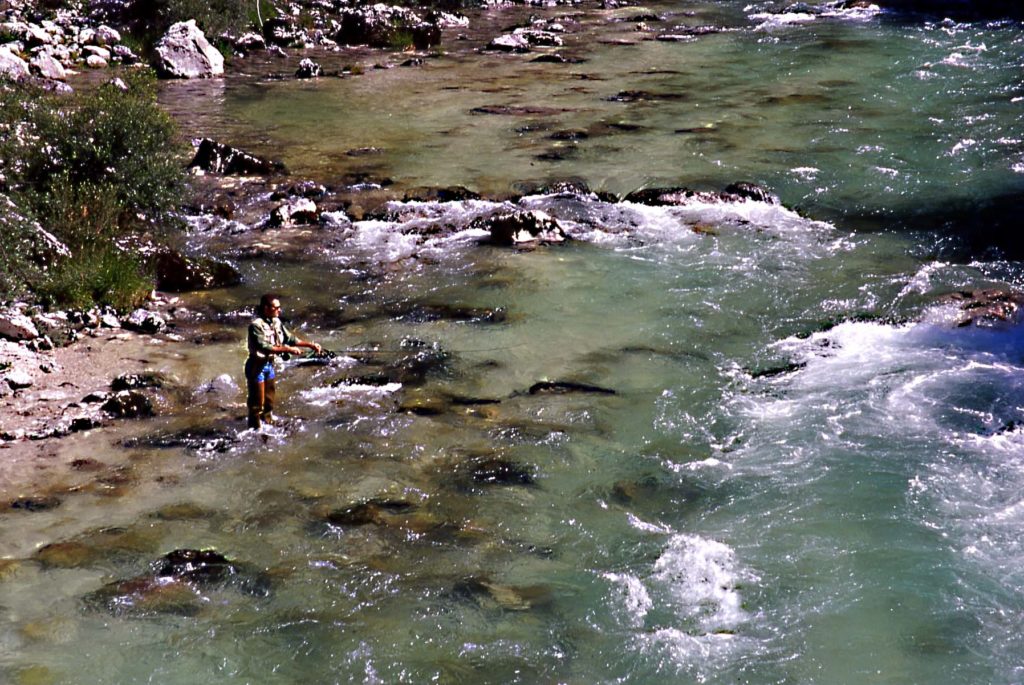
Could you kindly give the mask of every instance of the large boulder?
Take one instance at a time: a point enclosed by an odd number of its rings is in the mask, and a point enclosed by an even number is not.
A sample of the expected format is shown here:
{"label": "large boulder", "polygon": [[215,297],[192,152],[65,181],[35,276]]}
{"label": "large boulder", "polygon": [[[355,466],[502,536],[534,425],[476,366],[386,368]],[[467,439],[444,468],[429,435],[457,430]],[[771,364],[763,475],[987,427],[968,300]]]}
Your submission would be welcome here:
{"label": "large boulder", "polygon": [[234,286],[241,282],[241,276],[238,270],[228,263],[210,259],[198,259],[187,257],[174,250],[166,250],[157,254],[155,260],[158,290],[170,292],[184,292]]}
{"label": "large boulder", "polygon": [[209,43],[203,33],[196,25],[194,20],[173,24],[155,48],[154,67],[162,78],[207,78],[224,74],[224,60],[220,52]]}
{"label": "large boulder", "polygon": [[268,175],[276,173],[285,173],[285,168],[282,163],[265,159],[230,146],[219,143],[211,139],[205,138],[199,142],[194,159],[189,163],[189,168],[197,168],[204,171],[229,175]]}
{"label": "large boulder", "polygon": [[39,337],[39,333],[37,328],[29,317],[16,310],[8,310],[6,311],[0,311],[0,337],[15,341],[24,340],[31,340]]}
{"label": "large boulder", "polygon": [[472,227],[489,230],[491,244],[508,246],[530,244],[541,242],[548,243],[561,242],[567,239],[567,235],[557,221],[545,212],[533,210],[531,211],[516,211],[499,214],[479,219],[473,222]]}
{"label": "large boulder", "polygon": [[28,63],[13,53],[5,47],[0,46],[0,78],[19,81],[29,77],[30,72]]}
{"label": "large boulder", "polygon": [[368,45],[381,48],[401,48],[411,45],[418,49],[425,49],[440,43],[441,33],[439,25],[425,21],[417,14],[408,8],[386,5],[381,3],[365,7],[343,9],[340,15],[340,27],[333,38],[340,43],[351,45]]}
{"label": "large boulder", "polygon": [[46,52],[40,52],[33,57],[29,65],[32,72],[43,78],[52,80],[63,81],[67,79],[67,73],[62,64],[50,54]]}

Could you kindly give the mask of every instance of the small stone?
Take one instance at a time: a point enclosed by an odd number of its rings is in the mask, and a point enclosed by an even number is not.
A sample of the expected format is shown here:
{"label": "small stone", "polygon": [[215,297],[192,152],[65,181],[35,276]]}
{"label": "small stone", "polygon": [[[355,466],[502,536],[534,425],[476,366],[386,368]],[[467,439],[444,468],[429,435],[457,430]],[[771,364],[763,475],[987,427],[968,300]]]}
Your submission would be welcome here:
{"label": "small stone", "polygon": [[97,55],[91,55],[86,58],[86,64],[89,68],[96,69],[106,68],[108,65],[107,61],[101,57]]}
{"label": "small stone", "polygon": [[154,412],[152,402],[144,395],[134,390],[129,390],[116,393],[101,406],[102,410],[117,418],[140,418],[152,416]]}
{"label": "small stone", "polygon": [[32,386],[34,382],[32,378],[27,372],[16,370],[8,373],[5,377],[7,385],[13,390],[24,389]]}
{"label": "small stone", "polygon": [[60,499],[54,496],[39,496],[37,497],[25,497],[14,500],[10,504],[11,509],[21,510],[31,512],[37,512],[50,510],[59,507],[62,503]]}
{"label": "small stone", "polygon": [[0,337],[16,341],[23,340],[31,340],[39,337],[40,333],[29,317],[14,310],[0,312]]}
{"label": "small stone", "polygon": [[295,75],[297,78],[304,79],[320,77],[322,74],[322,66],[308,58],[306,58],[301,61],[299,67]]}

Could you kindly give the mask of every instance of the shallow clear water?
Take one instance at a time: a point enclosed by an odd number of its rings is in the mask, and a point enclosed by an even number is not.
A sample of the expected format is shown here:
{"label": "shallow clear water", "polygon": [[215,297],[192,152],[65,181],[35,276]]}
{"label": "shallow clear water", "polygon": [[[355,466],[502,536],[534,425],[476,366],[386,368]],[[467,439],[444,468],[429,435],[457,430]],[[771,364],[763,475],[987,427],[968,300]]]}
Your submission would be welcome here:
{"label": "shallow clear water", "polygon": [[[565,51],[590,60],[576,65],[528,64],[523,57],[469,55],[455,49],[418,69],[397,69],[314,83],[256,83],[241,77],[186,88],[223,90],[190,113],[169,86],[167,102],[206,133],[282,157],[297,174],[322,178],[367,169],[410,186],[458,184],[496,193],[523,181],[574,175],[617,193],[645,185],[763,182],[810,217],[756,202],[661,208],[535,195],[520,202],[560,217],[578,241],[522,253],[477,245],[472,232],[449,238],[417,237],[404,222],[359,222],[343,236],[349,249],[299,265],[246,263],[243,287],[203,297],[223,310],[238,310],[267,288],[282,290],[290,314],[307,334],[339,350],[374,344],[391,353],[410,337],[449,351],[448,363],[418,387],[333,385],[355,361],[284,369],[281,404],[291,430],[248,435],[226,452],[118,446],[116,441],[198,425],[240,432],[241,392],[195,393],[189,412],[66,439],[62,452],[128,465],[126,484],[87,488],[50,511],[0,516],[0,557],[24,561],[0,569],[0,670],[16,682],[165,683],[429,682],[468,683],[1018,683],[1024,676],[1018,641],[1024,618],[1021,530],[1024,477],[1024,356],[1019,329],[960,329],[934,295],[956,289],[1021,283],[1018,262],[934,262],[934,237],[893,231],[853,232],[851,216],[942,207],[947,200],[978,201],[1019,190],[1022,31],[1016,26],[900,24],[885,15],[830,17],[781,27],[750,16],[769,8],[726,3],[678,7],[668,24],[720,23],[739,29],[683,43],[640,42],[630,22],[602,28],[635,46],[581,42]],[[175,548],[214,548],[270,583],[266,597],[233,584],[201,588],[183,611],[99,606],[88,597],[107,582],[135,577]],[[150,358],[195,388],[227,370],[241,383],[241,344],[155,349]],[[329,513],[372,498],[400,499],[415,508],[359,526],[328,524]],[[408,304],[506,308],[502,323],[473,323],[396,314]],[[490,456],[527,466],[534,485],[486,485],[467,477],[466,465]],[[566,160],[542,161],[550,132],[612,122],[645,127],[581,139]],[[489,203],[394,206],[424,223],[464,226]],[[614,389],[616,394],[528,395],[525,390],[542,380],[568,380]],[[522,118],[468,113],[490,104],[530,104],[572,111]],[[684,94],[681,99],[627,103],[602,100],[626,90]],[[84,559],[46,557],[38,548],[69,540]],[[449,396],[501,400],[492,404],[445,404]],[[343,154],[368,145],[384,150],[369,160]],[[613,13],[588,11],[580,20],[599,25]],[[344,325],[323,312],[354,315]],[[438,413],[397,409],[440,405]]]}

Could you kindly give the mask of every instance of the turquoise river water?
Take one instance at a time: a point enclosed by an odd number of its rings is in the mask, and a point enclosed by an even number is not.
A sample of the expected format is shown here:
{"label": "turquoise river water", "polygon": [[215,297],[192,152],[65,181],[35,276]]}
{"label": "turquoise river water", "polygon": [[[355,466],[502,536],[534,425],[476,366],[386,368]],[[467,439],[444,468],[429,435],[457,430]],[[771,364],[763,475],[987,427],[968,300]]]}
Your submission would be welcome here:
{"label": "turquoise river water", "polygon": [[[962,238],[975,207],[991,207],[1024,191],[1024,29],[1015,23],[952,23],[880,12],[728,1],[619,8],[493,9],[446,33],[444,51],[414,68],[372,69],[405,57],[354,50],[322,57],[328,69],[361,62],[362,74],[305,82],[254,77],[263,65],[243,63],[222,81],[166,85],[162,101],[193,131],[283,159],[298,178],[391,178],[399,187],[463,185],[492,197],[545,180],[574,177],[612,194],[668,184],[712,188],[749,180],[775,190],[782,205],[748,201],[652,207],[582,195],[528,195],[517,204],[557,216],[577,240],[524,252],[481,245],[470,223],[500,202],[396,203],[388,220],[338,222],[321,230],[343,239],[303,261],[243,262],[243,286],[201,296],[210,307],[238,313],[265,289],[278,289],[301,332],[339,350],[371,345],[393,352],[415,339],[448,355],[421,383],[336,383],[362,364],[354,355],[321,367],[285,362],[279,400],[288,428],[242,434],[241,318],[226,319],[229,342],[155,347],[146,357],[192,388],[187,410],[63,439],[61,454],[129,465],[115,495],[88,488],[53,510],[0,515],[0,557],[23,562],[0,571],[0,679],[18,683],[481,683],[1018,684],[1024,682],[1024,342],[1020,326],[958,328],[943,292],[986,287],[1024,287],[1022,263]],[[165,553],[182,548],[217,549],[259,581],[206,585],[163,600],[96,600],[105,584],[142,575]],[[477,51],[493,34],[534,14],[564,24],[563,65]],[[227,449],[159,448],[141,438],[198,426],[237,435]],[[605,393],[528,394],[540,381],[573,381],[615,390]],[[353,525],[330,515],[360,502],[387,500],[371,522]],[[477,469],[497,461],[524,469],[513,484],[490,484]],[[440,306],[502,310],[494,321],[445,316]],[[728,30],[672,42],[647,39],[706,24]],[[644,33],[632,18],[655,12]]]}

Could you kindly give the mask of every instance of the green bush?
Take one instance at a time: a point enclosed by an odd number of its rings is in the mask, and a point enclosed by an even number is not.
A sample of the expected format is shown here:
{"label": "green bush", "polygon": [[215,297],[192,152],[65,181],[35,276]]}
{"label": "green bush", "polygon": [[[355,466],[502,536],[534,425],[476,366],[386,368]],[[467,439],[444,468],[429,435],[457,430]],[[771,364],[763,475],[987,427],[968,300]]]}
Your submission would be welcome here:
{"label": "green bush", "polygon": [[[31,247],[4,248],[4,291],[11,293],[31,287],[48,303],[83,306],[92,301],[123,306],[133,305],[151,287],[136,260],[117,248],[117,241],[127,235],[163,231],[177,224],[174,214],[184,196],[186,177],[173,121],[156,105],[155,80],[150,73],[126,73],[127,91],[107,84],[87,93],[68,96],[50,94],[31,87],[20,87],[0,92],[0,188],[13,202],[16,216],[37,221],[70,249],[74,257],[60,260],[48,271],[28,268],[32,261]],[[32,234],[26,228],[20,235],[31,242]]]}
{"label": "green bush", "polygon": [[153,287],[152,275],[147,273],[137,257],[120,249],[115,244],[104,244],[90,247],[76,253],[73,258],[62,260],[36,285],[36,292],[43,304],[63,307],[85,309],[95,304],[110,305],[119,310],[132,309],[143,301]]}
{"label": "green bush", "polygon": [[0,301],[9,300],[25,295],[29,283],[38,278],[40,271],[39,267],[32,258],[33,248],[37,235],[32,224],[17,208],[13,203],[4,196],[0,196],[0,273]]}

